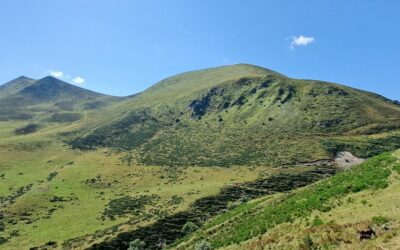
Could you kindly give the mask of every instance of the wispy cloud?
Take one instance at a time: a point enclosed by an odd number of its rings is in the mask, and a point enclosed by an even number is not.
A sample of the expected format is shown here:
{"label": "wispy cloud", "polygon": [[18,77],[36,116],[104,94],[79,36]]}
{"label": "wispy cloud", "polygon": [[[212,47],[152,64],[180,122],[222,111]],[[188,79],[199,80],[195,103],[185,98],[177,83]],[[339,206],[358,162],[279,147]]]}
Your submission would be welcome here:
{"label": "wispy cloud", "polygon": [[62,78],[64,74],[62,71],[56,70],[48,70],[48,73],[52,76],[58,78]]}
{"label": "wispy cloud", "polygon": [[54,77],[61,79],[65,80],[63,81],[68,81],[68,82],[72,81],[73,84],[79,85],[83,85],[86,81],[83,77],[79,76],[76,76],[72,78],[70,74],[65,74],[63,71],[59,70],[47,70],[47,74],[49,74]]}
{"label": "wispy cloud", "polygon": [[83,85],[85,83],[85,79],[81,77],[78,76],[76,77],[72,80],[74,84],[81,85]]}
{"label": "wispy cloud", "polygon": [[310,36],[307,36],[301,35],[299,36],[293,36],[291,39],[291,43],[290,48],[293,49],[296,47],[303,46],[307,46],[315,41],[314,37]]}

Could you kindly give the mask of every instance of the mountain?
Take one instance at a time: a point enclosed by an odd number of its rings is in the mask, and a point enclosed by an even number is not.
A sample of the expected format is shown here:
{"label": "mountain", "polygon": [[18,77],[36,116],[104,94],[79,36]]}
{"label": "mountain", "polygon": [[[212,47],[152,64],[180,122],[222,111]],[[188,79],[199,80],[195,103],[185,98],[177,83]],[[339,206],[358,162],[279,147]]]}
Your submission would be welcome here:
{"label": "mountain", "polygon": [[188,72],[170,77],[135,95],[119,98],[98,94],[50,77],[36,80],[22,76],[0,87],[0,249],[124,249],[144,245],[146,249],[201,249],[361,249],[395,249],[399,241],[399,175],[400,149],[400,105],[379,95],[337,84],[314,80],[294,79],[274,71],[247,64],[240,64]]}
{"label": "mountain", "polygon": [[[189,72],[168,78],[158,83],[136,96],[109,108],[108,113],[112,115],[91,124],[77,132],[78,136],[71,139],[70,144],[73,148],[87,150],[103,147],[113,148],[131,152],[136,162],[145,165],[188,165],[211,166],[252,165],[278,165],[312,161],[331,158],[336,152],[346,149],[362,157],[368,157],[400,145],[397,135],[391,135],[386,138],[372,139],[362,136],[400,129],[400,106],[393,101],[378,95],[337,84],[313,80],[302,80],[290,78],[276,72],[256,66],[240,64]],[[351,142],[346,141],[352,136]]]}
{"label": "mountain", "polygon": [[23,89],[24,88],[29,86],[35,82],[35,80],[24,76],[21,76],[0,86],[0,98],[3,98],[9,95],[11,95]]}
{"label": "mountain", "polygon": [[[50,76],[35,80],[22,76],[1,86],[0,87],[0,120],[16,119],[21,120],[33,119],[43,114],[52,113],[53,118],[55,117],[57,121],[61,121],[65,118],[80,118],[79,111],[88,110],[108,105],[109,103],[117,100],[118,98],[96,93],[65,82]],[[66,119],[69,121],[76,119]]]}

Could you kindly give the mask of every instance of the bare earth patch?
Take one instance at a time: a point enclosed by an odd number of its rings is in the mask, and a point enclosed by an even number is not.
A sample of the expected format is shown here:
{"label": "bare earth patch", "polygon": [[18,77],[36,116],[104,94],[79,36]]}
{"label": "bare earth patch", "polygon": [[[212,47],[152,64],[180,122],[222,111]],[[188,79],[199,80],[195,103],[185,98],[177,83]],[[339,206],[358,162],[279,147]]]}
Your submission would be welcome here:
{"label": "bare earth patch", "polygon": [[355,157],[352,153],[345,151],[343,151],[338,153],[334,160],[337,166],[344,169],[348,169],[353,166],[356,165],[363,163],[365,160],[366,159]]}

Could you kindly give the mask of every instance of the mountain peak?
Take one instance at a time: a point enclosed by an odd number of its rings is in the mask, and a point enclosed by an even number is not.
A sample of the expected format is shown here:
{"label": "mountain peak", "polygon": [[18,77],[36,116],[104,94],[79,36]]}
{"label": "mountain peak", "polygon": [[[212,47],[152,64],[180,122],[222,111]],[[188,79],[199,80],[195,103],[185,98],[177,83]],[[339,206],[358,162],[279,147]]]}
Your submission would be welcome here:
{"label": "mountain peak", "polygon": [[11,81],[20,81],[25,80],[30,81],[34,80],[34,79],[27,77],[23,75],[20,76],[13,80]]}

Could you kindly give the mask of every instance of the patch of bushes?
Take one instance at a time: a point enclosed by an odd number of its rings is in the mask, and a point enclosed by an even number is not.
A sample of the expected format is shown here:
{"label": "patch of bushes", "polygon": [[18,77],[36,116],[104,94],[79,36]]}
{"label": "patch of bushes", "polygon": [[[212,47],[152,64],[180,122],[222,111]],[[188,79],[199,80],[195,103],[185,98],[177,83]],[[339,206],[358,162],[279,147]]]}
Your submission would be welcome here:
{"label": "patch of bushes", "polygon": [[82,118],[82,114],[78,113],[53,113],[49,119],[50,122],[65,123],[74,122],[81,119]]}
{"label": "patch of bushes", "polygon": [[52,172],[48,175],[47,179],[49,182],[53,179],[58,175],[58,172]]}
{"label": "patch of bushes", "polygon": [[312,223],[313,226],[317,226],[325,224],[324,223],[321,218],[317,217],[315,217]]}
{"label": "patch of bushes", "polygon": [[135,240],[131,242],[130,241],[129,248],[126,250],[144,250],[146,245],[146,243],[145,242],[140,240],[141,239],[137,239]]}
{"label": "patch of bushes", "polygon": [[37,131],[38,131],[38,130],[40,126],[37,124],[29,124],[25,126],[17,129],[15,129],[15,134],[18,135],[24,135],[33,133]]}
{"label": "patch of bushes", "polygon": [[125,150],[130,150],[139,146],[154,136],[162,125],[146,111],[135,111],[118,121],[95,130],[88,135],[82,138],[76,138],[68,142],[71,147],[75,149],[90,150],[100,147],[110,147]]}
{"label": "patch of bushes", "polygon": [[106,106],[107,103],[103,101],[93,101],[91,102],[87,102],[83,104],[83,109],[88,110],[98,109]]}
{"label": "patch of bushes", "polygon": [[309,236],[311,235],[307,235],[303,238],[302,243],[300,246],[302,250],[317,250],[318,248],[315,244],[311,237]]}
{"label": "patch of bushes", "polygon": [[348,151],[357,156],[364,158],[368,158],[380,154],[384,152],[392,151],[396,149],[400,148],[400,135],[392,135],[394,136],[389,136],[382,138],[371,138],[364,141],[339,141],[331,140],[322,142],[323,147],[334,157],[338,152],[343,151]]}
{"label": "patch of bushes", "polygon": [[0,196],[0,204],[11,204],[15,203],[16,199],[20,197],[30,190],[32,189],[33,184],[29,184],[25,186],[23,186],[19,188],[11,194],[7,196]]}
{"label": "patch of bushes", "polygon": [[198,229],[199,227],[194,223],[190,221],[186,223],[182,228],[182,233],[185,235],[191,234],[192,233]]}
{"label": "patch of bushes", "polygon": [[146,205],[153,204],[154,200],[158,199],[159,197],[155,195],[141,195],[137,197],[135,197],[125,196],[111,200],[107,206],[108,206],[102,214],[112,219],[116,217],[114,216],[119,216],[127,214],[139,214],[139,213]]}
{"label": "patch of bushes", "polygon": [[171,199],[168,203],[168,204],[173,205],[178,205],[184,201],[183,197],[182,197],[175,195],[171,197]]}
{"label": "patch of bushes", "polygon": [[200,242],[195,246],[195,250],[211,250],[213,249],[211,244],[208,241],[204,240]]}
{"label": "patch of bushes", "polygon": [[385,224],[389,222],[389,219],[383,216],[375,216],[373,217],[372,218],[372,223],[375,225],[380,226]]}
{"label": "patch of bushes", "polygon": [[393,169],[399,173],[400,175],[400,163],[396,163],[398,164],[394,164]]}
{"label": "patch of bushes", "polygon": [[6,244],[5,243],[8,241],[5,237],[1,237],[0,235],[0,245]]}

